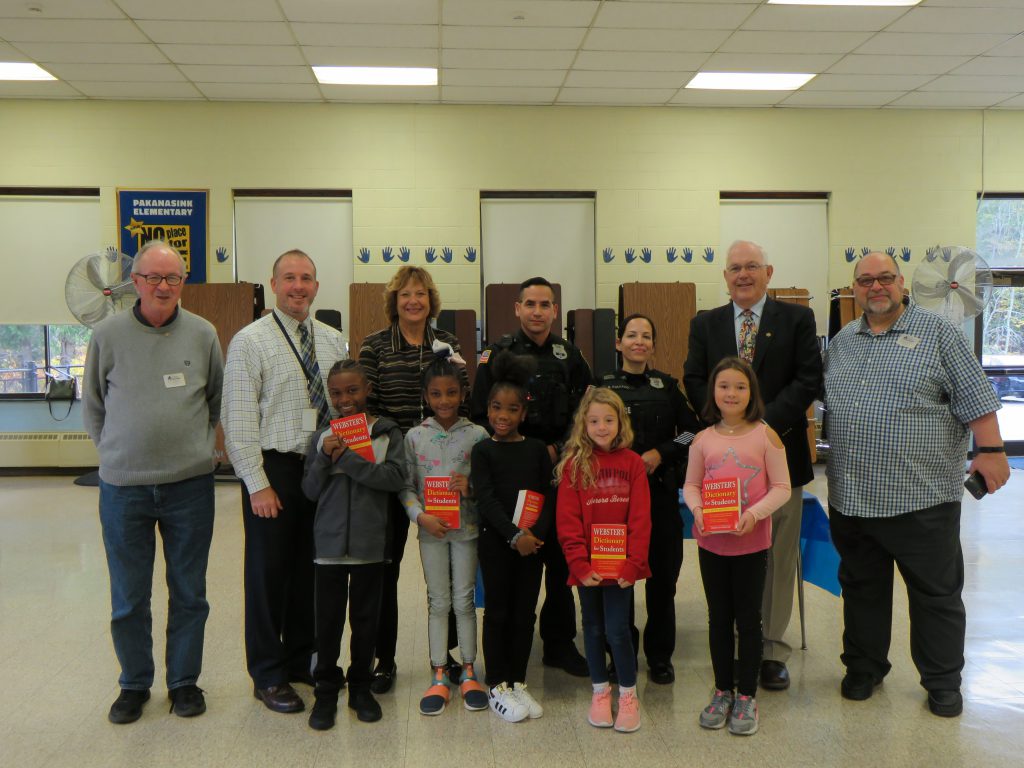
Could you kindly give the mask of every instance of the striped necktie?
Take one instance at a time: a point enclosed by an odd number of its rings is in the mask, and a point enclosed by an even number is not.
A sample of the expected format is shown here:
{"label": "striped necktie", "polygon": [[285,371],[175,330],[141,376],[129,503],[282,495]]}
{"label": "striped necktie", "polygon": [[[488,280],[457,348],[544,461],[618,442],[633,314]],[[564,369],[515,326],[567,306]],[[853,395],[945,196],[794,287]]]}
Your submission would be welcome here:
{"label": "striped necktie", "polygon": [[324,427],[329,421],[330,415],[319,367],[316,357],[312,336],[304,324],[300,323],[299,328],[301,350],[303,363],[307,373],[307,386],[311,405],[318,411],[318,427]]}
{"label": "striped necktie", "polygon": [[753,319],[753,312],[748,308],[741,313],[743,319],[740,327],[739,334],[738,354],[741,358],[750,363],[753,363],[755,342],[757,332],[757,328]]}

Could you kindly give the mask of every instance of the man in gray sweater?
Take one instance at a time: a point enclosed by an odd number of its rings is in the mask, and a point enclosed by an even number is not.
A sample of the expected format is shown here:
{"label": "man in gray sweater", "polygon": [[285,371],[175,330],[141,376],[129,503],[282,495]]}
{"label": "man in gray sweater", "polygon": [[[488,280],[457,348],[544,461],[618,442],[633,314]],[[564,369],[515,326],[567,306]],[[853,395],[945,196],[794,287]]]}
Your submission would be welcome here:
{"label": "man in gray sweater", "polygon": [[140,298],[132,309],[104,320],[94,328],[86,359],[83,395],[83,416],[86,429],[98,448],[100,484],[99,510],[111,584],[111,630],[115,651],[121,666],[120,694],[107,715],[113,723],[131,723],[140,717],[154,680],[151,599],[156,527],[160,527],[169,597],[166,658],[166,682],[174,713],[185,718],[205,713],[204,693],[195,685],[201,672],[205,625],[209,610],[206,594],[206,573],[214,519],[213,455],[215,427],[219,418],[224,362],[216,331],[210,323],[178,306],[186,268],[180,253],[161,241],[146,243],[134,260],[131,277]]}

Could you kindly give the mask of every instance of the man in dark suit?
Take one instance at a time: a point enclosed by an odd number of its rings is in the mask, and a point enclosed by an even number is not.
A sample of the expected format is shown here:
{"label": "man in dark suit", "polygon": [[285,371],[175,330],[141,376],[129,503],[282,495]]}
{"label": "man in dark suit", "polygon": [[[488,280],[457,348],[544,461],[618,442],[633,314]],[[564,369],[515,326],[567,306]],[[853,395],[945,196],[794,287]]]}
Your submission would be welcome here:
{"label": "man in dark suit", "polygon": [[772,540],[763,603],[764,648],[761,669],[761,686],[770,690],[784,690],[791,684],[786,664],[792,649],[782,638],[791,618],[802,511],[802,486],[814,478],[807,436],[806,412],[821,388],[822,363],[817,341],[814,313],[808,308],[767,298],[766,291],[773,272],[762,247],[750,241],[737,241],[729,247],[724,275],[732,302],[696,316],[690,326],[688,355],[684,367],[684,384],[692,406],[700,413],[708,397],[708,375],[722,358],[738,355],[751,360],[766,407],[766,421],[780,436],[786,450],[792,488],[791,499],[772,515]]}

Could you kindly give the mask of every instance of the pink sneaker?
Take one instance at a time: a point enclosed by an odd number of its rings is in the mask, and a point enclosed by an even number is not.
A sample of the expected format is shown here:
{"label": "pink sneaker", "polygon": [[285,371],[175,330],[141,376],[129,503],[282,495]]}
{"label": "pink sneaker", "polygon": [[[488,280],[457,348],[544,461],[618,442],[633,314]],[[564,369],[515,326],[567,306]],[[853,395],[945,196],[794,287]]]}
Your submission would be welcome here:
{"label": "pink sneaker", "polygon": [[614,726],[615,730],[621,732],[628,733],[637,731],[640,727],[640,722],[639,703],[635,693],[630,692],[620,694],[618,705],[618,711]]}
{"label": "pink sneaker", "polygon": [[603,691],[593,692],[592,701],[589,712],[588,721],[592,726],[602,728],[613,727],[611,696],[612,696],[610,686],[607,686]]}

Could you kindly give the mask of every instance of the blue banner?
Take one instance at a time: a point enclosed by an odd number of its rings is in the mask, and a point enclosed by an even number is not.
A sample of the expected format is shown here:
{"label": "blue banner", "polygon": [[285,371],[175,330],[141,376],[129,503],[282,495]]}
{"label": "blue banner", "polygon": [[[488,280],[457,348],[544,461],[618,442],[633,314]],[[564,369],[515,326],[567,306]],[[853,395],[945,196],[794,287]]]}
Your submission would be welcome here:
{"label": "blue banner", "polygon": [[188,272],[187,283],[206,283],[208,244],[208,190],[118,190],[118,226],[120,250],[133,257],[145,243],[154,240],[163,240],[179,251],[186,261]]}

